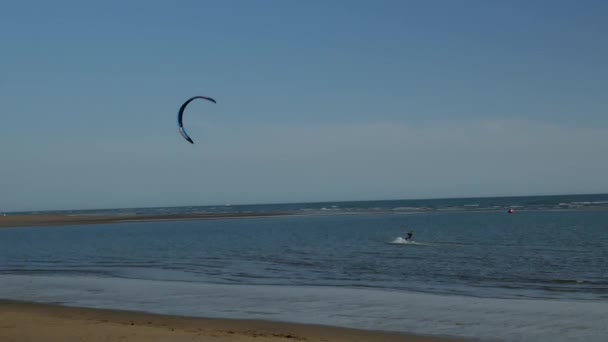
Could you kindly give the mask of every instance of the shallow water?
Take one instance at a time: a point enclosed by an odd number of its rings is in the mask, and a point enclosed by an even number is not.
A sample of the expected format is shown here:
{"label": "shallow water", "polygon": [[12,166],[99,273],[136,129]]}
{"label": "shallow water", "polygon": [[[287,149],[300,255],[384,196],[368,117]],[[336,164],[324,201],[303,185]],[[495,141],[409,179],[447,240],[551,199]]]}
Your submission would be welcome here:
{"label": "shallow water", "polygon": [[[380,288],[499,298],[544,298],[601,300],[608,297],[608,211],[574,211],[552,212],[534,211],[509,215],[502,212],[474,212],[317,216],[198,221],[155,222],[65,227],[4,229],[0,231],[0,274],[74,274],[147,279],[178,280],[213,283],[284,285],[311,285]],[[389,244],[398,237],[404,236],[406,229],[415,231],[414,244]]]}
{"label": "shallow water", "polygon": [[206,284],[197,282],[163,281],[79,276],[3,275],[0,290],[0,298],[4,298],[85,307],[131,310],[185,316],[256,319],[340,326],[363,329],[407,332],[428,335],[471,337],[487,341],[574,341],[603,342],[608,331],[608,303],[570,300],[536,299],[517,300],[511,299],[479,298],[455,295],[442,295],[393,290],[343,288],[328,286],[295,286]]}

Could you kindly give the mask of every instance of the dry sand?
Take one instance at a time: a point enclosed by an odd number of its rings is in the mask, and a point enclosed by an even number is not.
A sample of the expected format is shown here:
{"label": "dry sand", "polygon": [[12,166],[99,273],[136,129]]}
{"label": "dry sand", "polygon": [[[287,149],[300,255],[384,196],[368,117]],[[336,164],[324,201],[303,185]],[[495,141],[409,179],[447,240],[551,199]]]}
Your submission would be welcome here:
{"label": "dry sand", "polygon": [[239,342],[322,341],[350,342],[365,341],[384,341],[388,342],[407,341],[413,342],[454,341],[453,339],[417,336],[331,327],[246,320],[209,319],[166,316],[134,312],[62,307],[53,305],[0,301],[0,341],[6,342],[47,341],[144,341],[148,342],[161,341],[232,341]]}

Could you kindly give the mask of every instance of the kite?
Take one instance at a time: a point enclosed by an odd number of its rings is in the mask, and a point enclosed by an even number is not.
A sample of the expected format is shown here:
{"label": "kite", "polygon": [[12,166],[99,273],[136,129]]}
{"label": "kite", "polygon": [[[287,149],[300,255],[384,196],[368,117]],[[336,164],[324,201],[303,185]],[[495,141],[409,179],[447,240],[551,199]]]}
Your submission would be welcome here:
{"label": "kite", "polygon": [[192,144],[194,144],[193,140],[189,137],[184,128],[182,120],[183,120],[183,116],[185,108],[187,107],[189,103],[196,99],[202,99],[207,100],[211,102],[216,103],[216,102],[213,98],[202,96],[196,96],[192,97],[182,104],[179,110],[177,119],[178,121],[178,127],[179,131],[183,138]]}

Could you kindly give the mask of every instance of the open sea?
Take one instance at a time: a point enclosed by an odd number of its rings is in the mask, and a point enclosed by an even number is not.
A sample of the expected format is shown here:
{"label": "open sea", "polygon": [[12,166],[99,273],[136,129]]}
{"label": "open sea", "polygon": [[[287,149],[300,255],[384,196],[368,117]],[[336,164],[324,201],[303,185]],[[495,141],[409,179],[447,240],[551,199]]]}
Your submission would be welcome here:
{"label": "open sea", "polygon": [[[263,213],[288,213],[296,215],[254,218],[142,222],[78,226],[15,228],[0,229],[0,298],[90,307],[122,309],[191,316],[259,319],[334,325],[367,329],[410,332],[419,334],[471,337],[487,341],[606,341],[608,337],[608,194],[557,196],[317,203],[294,204],[118,209],[54,212],[73,215],[114,214]],[[398,243],[407,231],[413,231],[415,244]]]}

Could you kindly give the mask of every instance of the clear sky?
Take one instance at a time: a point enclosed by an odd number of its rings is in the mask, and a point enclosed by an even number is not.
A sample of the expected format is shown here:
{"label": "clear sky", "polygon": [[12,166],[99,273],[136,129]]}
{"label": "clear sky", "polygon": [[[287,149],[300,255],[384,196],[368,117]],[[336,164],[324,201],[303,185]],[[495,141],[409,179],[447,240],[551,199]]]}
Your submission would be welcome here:
{"label": "clear sky", "polygon": [[[376,1],[337,0],[307,1],[284,0],[230,1],[23,1],[0,2],[0,211],[347,200],[608,192],[608,1]],[[181,103],[192,95],[213,96],[219,103],[192,103],[183,122],[195,145],[188,144],[177,132],[176,113]]]}

